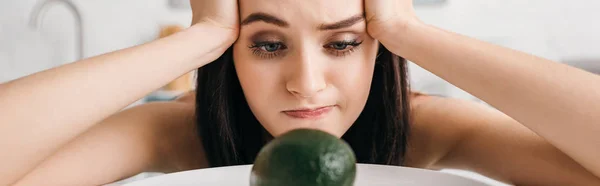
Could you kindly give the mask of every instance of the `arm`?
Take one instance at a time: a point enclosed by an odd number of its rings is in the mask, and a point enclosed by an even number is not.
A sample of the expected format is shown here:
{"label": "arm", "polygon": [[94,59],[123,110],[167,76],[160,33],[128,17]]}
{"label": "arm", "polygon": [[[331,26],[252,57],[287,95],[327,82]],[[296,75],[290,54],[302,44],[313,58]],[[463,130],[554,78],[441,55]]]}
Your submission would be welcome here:
{"label": "arm", "polygon": [[0,85],[0,140],[0,162],[0,185],[7,185],[17,180],[62,146],[106,117],[181,75],[215,59],[235,40],[232,30],[203,24],[196,24],[188,29],[169,37],[150,43],[88,59],[45,71]]}
{"label": "arm", "polygon": [[597,156],[600,152],[600,113],[600,77],[578,69],[513,50],[497,46],[466,37],[440,30],[416,21],[395,24],[396,30],[403,30],[398,34],[388,34],[389,38],[380,41],[393,52],[402,56],[483,100],[532,130],[595,174],[600,177],[600,163]]}
{"label": "arm", "polygon": [[435,169],[450,168],[471,170],[495,179],[517,185],[600,185],[600,179],[591,173],[564,153],[525,127],[506,115],[489,107],[463,100],[433,97],[428,97],[415,101],[414,117],[413,132],[411,136],[412,145],[419,147],[423,150],[417,154],[413,152],[409,159],[412,166],[427,167]]}
{"label": "arm", "polygon": [[[146,171],[159,172],[170,172],[203,167],[203,154],[197,153],[200,146],[193,129],[194,113],[194,104],[175,102],[155,102],[134,107],[118,113],[108,118],[76,138],[49,157],[16,183],[15,186],[38,185],[56,186],[63,185],[101,185],[114,182]],[[194,156],[195,162],[190,161],[185,163],[186,167],[174,167],[183,159],[192,159],[186,156]]]}

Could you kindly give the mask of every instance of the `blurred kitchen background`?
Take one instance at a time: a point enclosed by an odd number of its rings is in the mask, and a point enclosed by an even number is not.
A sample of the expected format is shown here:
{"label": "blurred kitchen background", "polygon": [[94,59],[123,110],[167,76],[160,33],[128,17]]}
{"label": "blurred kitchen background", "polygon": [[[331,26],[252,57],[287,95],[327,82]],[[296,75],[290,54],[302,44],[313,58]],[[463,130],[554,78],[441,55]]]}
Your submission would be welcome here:
{"label": "blurred kitchen background", "polygon": [[[187,28],[191,20],[188,0],[71,0],[67,1],[55,0],[0,0],[0,83],[11,80],[43,70],[75,61],[81,57],[89,57],[140,44],[157,39],[166,28],[176,26]],[[526,52],[561,62],[575,63],[579,66],[599,70],[600,58],[600,16],[600,1],[586,0],[480,0],[476,1],[460,0],[419,0],[415,5],[420,18],[427,23],[486,41]],[[415,65],[411,65],[412,88],[429,93],[471,99],[475,98]],[[40,11],[39,7],[42,3],[49,3]]]}
{"label": "blurred kitchen background", "polygon": [[[82,57],[89,57],[145,43],[167,35],[178,27],[184,28],[190,25],[191,18],[187,0],[70,0],[66,1],[54,0],[0,0],[0,83],[8,81],[43,70],[75,61]],[[596,72],[600,71],[600,1],[592,0],[445,0],[423,0],[416,3],[417,13],[424,22],[449,30],[507,47],[544,57],[555,61],[572,64]],[[423,92],[475,100],[477,99],[411,63],[411,79],[413,88]],[[162,99],[160,93],[154,93],[152,98],[141,100],[137,104],[154,99]],[[44,8],[40,9],[42,3],[51,3]]]}

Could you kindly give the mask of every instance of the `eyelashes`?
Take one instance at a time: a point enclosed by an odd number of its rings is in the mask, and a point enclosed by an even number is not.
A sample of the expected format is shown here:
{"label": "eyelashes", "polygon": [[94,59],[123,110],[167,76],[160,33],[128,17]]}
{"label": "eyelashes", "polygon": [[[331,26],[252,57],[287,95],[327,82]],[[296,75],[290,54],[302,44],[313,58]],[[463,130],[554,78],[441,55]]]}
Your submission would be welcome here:
{"label": "eyelashes", "polygon": [[252,51],[252,54],[261,58],[269,59],[272,58],[277,57],[284,51],[281,51],[287,49],[287,45],[286,47],[282,42],[273,42],[267,41],[265,42],[258,42],[253,44],[249,47]]}
{"label": "eyelashes", "polygon": [[330,50],[330,52],[336,56],[340,57],[348,55],[356,50],[362,43],[362,41],[358,42],[357,40],[352,40],[350,41],[345,41],[335,42],[322,46],[325,48]]}
{"label": "eyelashes", "polygon": [[[275,58],[280,56],[286,52],[287,47],[284,43],[280,42],[272,41],[266,41],[262,42],[255,42],[249,47],[251,50],[253,55],[265,59],[270,59]],[[329,43],[323,46],[326,52],[334,56],[339,57],[347,56],[356,50],[363,42],[356,39],[353,40],[339,41]]]}

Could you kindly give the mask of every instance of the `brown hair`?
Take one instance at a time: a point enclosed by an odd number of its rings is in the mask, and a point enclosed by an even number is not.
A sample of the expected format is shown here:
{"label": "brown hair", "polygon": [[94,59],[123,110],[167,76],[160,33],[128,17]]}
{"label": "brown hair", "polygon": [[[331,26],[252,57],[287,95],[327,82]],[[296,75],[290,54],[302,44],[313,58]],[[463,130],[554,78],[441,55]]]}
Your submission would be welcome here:
{"label": "brown hair", "polygon": [[[232,48],[230,48],[216,60],[198,69],[196,100],[196,114],[197,132],[202,141],[207,158],[211,167],[252,164],[259,151],[267,142],[264,129],[251,112],[243,94],[233,63]],[[407,147],[407,141],[409,130],[409,87],[406,61],[380,45],[371,87],[368,99],[364,109],[356,121],[342,137],[354,150],[357,157],[357,162],[362,163],[394,165],[402,165]]]}

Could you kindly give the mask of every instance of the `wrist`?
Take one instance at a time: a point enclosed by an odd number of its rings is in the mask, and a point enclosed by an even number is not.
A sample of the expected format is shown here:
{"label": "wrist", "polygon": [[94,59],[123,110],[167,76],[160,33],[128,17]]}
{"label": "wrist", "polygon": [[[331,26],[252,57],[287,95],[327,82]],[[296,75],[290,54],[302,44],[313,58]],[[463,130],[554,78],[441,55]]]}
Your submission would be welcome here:
{"label": "wrist", "polygon": [[386,21],[380,21],[372,26],[368,28],[368,31],[371,36],[381,42],[387,42],[385,41],[395,42],[405,37],[409,37],[410,30],[419,27],[419,25],[424,24],[420,20],[416,19],[396,18],[391,18]]}
{"label": "wrist", "polygon": [[[414,37],[418,37],[419,30],[424,30],[426,25],[419,20],[415,18],[416,19],[391,19],[383,26],[379,26],[371,28],[373,29],[375,34],[371,35],[371,36],[382,44],[390,51],[397,55],[405,57],[407,51],[408,53],[407,47],[410,48],[411,43]],[[371,34],[371,30],[369,30],[370,35]]]}
{"label": "wrist", "polygon": [[222,38],[223,42],[223,44],[229,46],[233,44],[237,39],[239,35],[239,25],[232,26],[228,26],[220,23],[211,19],[201,19],[203,20],[197,22],[190,27],[190,28],[194,28],[196,30],[201,30],[198,32],[204,32],[205,34],[209,34],[213,37]]}
{"label": "wrist", "polygon": [[200,22],[193,25],[182,33],[181,39],[187,43],[185,50],[191,53],[193,57],[191,61],[190,61],[192,68],[199,68],[215,60],[219,57],[237,40],[238,32],[233,29],[215,26],[214,24],[204,22]]}

